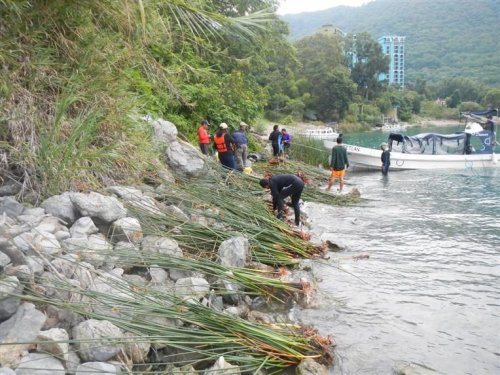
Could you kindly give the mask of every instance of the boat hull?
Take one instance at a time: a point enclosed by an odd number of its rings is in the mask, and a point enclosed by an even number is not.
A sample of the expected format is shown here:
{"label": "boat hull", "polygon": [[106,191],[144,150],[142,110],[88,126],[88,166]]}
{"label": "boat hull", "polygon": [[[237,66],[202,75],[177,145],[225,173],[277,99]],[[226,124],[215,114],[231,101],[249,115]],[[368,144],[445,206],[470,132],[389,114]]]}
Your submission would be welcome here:
{"label": "boat hull", "polygon": [[[459,155],[437,155],[415,154],[409,154],[397,152],[391,152],[391,170],[441,169],[493,168],[500,168],[500,154],[481,154]],[[352,145],[344,144],[347,150],[350,165],[368,169],[375,169],[380,170],[381,166],[381,150],[379,150]],[[328,141],[324,141],[325,148],[331,149],[334,145],[334,142]]]}

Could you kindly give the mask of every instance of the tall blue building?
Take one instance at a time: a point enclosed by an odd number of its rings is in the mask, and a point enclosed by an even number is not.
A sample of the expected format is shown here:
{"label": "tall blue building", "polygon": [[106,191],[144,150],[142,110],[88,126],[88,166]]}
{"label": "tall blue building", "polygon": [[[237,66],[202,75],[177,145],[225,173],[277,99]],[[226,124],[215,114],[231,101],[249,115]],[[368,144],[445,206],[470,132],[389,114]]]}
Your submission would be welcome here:
{"label": "tall blue building", "polygon": [[378,39],[378,41],[382,48],[382,52],[390,58],[388,75],[383,73],[379,76],[379,80],[387,80],[389,84],[397,85],[404,89],[404,55],[405,51],[404,47],[405,41],[405,36],[383,36]]}

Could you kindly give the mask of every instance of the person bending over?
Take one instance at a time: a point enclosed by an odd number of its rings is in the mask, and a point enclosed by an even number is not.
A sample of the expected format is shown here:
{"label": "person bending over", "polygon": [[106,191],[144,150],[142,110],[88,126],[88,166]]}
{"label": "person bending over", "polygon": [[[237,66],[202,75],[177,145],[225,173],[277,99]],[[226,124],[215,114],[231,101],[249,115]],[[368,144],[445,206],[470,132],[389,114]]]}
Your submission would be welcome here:
{"label": "person bending over", "polygon": [[291,196],[292,206],[294,210],[295,218],[295,225],[300,225],[300,209],[299,202],[304,186],[303,180],[298,176],[291,174],[277,174],[267,179],[265,178],[260,180],[260,185],[264,188],[269,188],[271,192],[273,203],[273,210],[278,210],[277,217],[279,219],[285,219],[284,208],[284,199],[289,196]]}

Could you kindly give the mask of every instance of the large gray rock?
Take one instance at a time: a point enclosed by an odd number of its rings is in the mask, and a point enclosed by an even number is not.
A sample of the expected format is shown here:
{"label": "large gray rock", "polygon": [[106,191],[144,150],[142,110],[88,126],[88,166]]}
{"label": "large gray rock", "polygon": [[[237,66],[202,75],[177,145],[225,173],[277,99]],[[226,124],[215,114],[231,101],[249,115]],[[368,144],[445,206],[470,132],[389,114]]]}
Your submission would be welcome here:
{"label": "large gray rock", "polygon": [[79,259],[76,254],[66,254],[51,261],[52,266],[61,274],[68,278],[72,278],[78,265]]}
{"label": "large gray rock", "polygon": [[36,353],[31,353],[26,356],[22,358],[20,362],[15,371],[16,375],[48,375],[63,374],[65,373],[65,369],[61,362],[57,359],[51,356],[46,354]]}
{"label": "large gray rock", "polygon": [[23,213],[24,209],[25,209],[24,206],[17,202],[13,197],[8,196],[6,197],[0,197],[0,215],[4,214],[5,213],[6,215],[14,218]]}
{"label": "large gray rock", "polygon": [[0,367],[0,375],[16,375],[15,371],[9,368],[2,367],[1,369]]}
{"label": "large gray rock", "polygon": [[82,237],[70,238],[62,241],[62,248],[68,253],[74,254],[78,255],[80,259],[89,263],[96,267],[101,267],[106,261],[107,257],[111,256],[113,247],[101,233],[91,235],[87,238]]}
{"label": "large gray rock", "polygon": [[302,360],[300,364],[296,367],[296,372],[295,370],[296,375],[327,375],[328,371],[326,367],[320,364],[312,359],[304,359],[306,360]]}
{"label": "large gray rock", "polygon": [[90,217],[85,216],[80,218],[71,226],[70,230],[71,237],[76,238],[87,238],[89,235],[98,233],[99,230],[94,223]]}
{"label": "large gray rock", "polygon": [[120,352],[123,348],[122,340],[123,334],[120,329],[108,321],[102,321],[91,319],[81,323],[73,328],[73,339],[77,342],[76,346],[82,359],[87,362],[103,362],[109,360]]}
{"label": "large gray rock", "polygon": [[73,193],[69,196],[71,200],[81,216],[88,216],[99,219],[105,223],[111,223],[116,220],[126,216],[127,212],[122,203],[116,198],[111,196],[107,196],[94,192],[88,193]]}
{"label": "large gray rock", "polygon": [[154,132],[154,141],[160,145],[164,144],[168,144],[173,142],[176,140],[178,132],[176,126],[172,123],[163,119],[153,120],[152,125]]}
{"label": "large gray rock", "polygon": [[125,349],[124,348],[125,352],[134,364],[145,363],[147,359],[147,356],[152,345],[147,341],[149,339],[146,337],[140,338],[130,333],[125,333],[125,336],[127,339],[124,345]]}
{"label": "large gray rock", "polygon": [[13,242],[7,240],[6,238],[0,237],[0,252],[8,256],[13,265],[22,265],[26,264],[26,258],[21,249],[14,245]]}
{"label": "large gray rock", "polygon": [[22,215],[17,216],[17,220],[21,223],[26,224],[30,227],[35,227],[40,224],[40,222],[44,219],[45,211],[43,208],[39,207],[35,208],[27,209],[24,210]]}
{"label": "large gray rock", "polygon": [[8,179],[3,181],[3,184],[0,185],[0,196],[13,196],[17,194],[21,191],[22,187],[22,184],[17,181],[12,179]]}
{"label": "large gray rock", "polygon": [[39,232],[34,235],[31,245],[31,247],[35,252],[36,255],[40,254],[44,255],[53,256],[61,253],[62,248],[60,244],[55,235],[49,232]]}
{"label": "large gray rock", "polygon": [[128,204],[134,207],[140,211],[144,211],[160,215],[162,214],[162,211],[158,208],[158,204],[155,199],[149,196],[145,195],[142,191],[135,188],[130,187],[126,187],[112,186],[107,189],[107,191],[111,192],[119,197]]}
{"label": "large gray rock", "polygon": [[10,264],[11,262],[11,261],[10,257],[2,252],[0,252],[0,272],[2,272],[6,266]]}
{"label": "large gray rock", "polygon": [[229,239],[222,242],[219,247],[218,252],[220,263],[225,266],[234,267],[245,267],[250,260],[249,247],[249,242],[247,238],[243,237],[234,237]]}
{"label": "large gray rock", "polygon": [[78,217],[78,213],[72,202],[70,197],[72,193],[64,192],[63,194],[50,197],[41,203],[41,207],[43,207],[47,213],[59,218],[64,221],[67,225],[71,225]]}
{"label": "large gray rock", "polygon": [[[45,323],[46,317],[43,313],[35,309],[34,305],[30,303],[22,303],[19,307],[14,315],[0,324],[0,355],[1,363],[0,365],[10,367],[13,363],[17,363],[22,353],[26,351],[31,346],[29,343],[34,342],[38,334]],[[1,345],[4,344],[13,344],[15,343],[22,343],[15,345]]]}
{"label": "large gray rock", "polygon": [[18,278],[14,276],[9,276],[4,278],[0,279],[0,321],[3,321],[8,318],[12,316],[16,311],[19,306],[21,301],[19,296],[20,296],[23,290],[23,287]]}
{"label": "large gray rock", "polygon": [[59,231],[63,230],[67,231],[68,229],[62,224],[61,223],[59,218],[52,216],[46,216],[48,217],[43,217],[42,219],[34,229],[33,231],[36,233],[50,232],[49,233],[53,234]]}
{"label": "large gray rock", "polygon": [[198,300],[207,295],[210,291],[210,286],[208,282],[204,278],[194,277],[190,277],[177,280],[175,284],[174,293],[177,297],[184,299],[191,299]]}
{"label": "large gray rock", "polygon": [[116,375],[121,374],[120,368],[112,364],[103,362],[87,362],[78,366],[75,375]]}
{"label": "large gray rock", "polygon": [[66,330],[59,328],[53,328],[48,330],[42,331],[38,334],[37,341],[37,351],[45,353],[49,353],[54,356],[58,358],[63,359],[65,363],[68,361],[69,349],[69,342],[68,344],[69,336]]}
{"label": "large gray rock", "polygon": [[141,246],[143,253],[158,254],[169,256],[182,257],[183,255],[182,251],[178,244],[175,240],[166,237],[152,236],[145,236],[141,242]]}
{"label": "large gray rock", "polygon": [[198,177],[206,173],[207,169],[204,157],[198,150],[188,143],[184,142],[176,141],[171,143],[167,149],[166,155],[167,157],[167,163],[177,172],[190,176]]}
{"label": "large gray rock", "polygon": [[113,224],[111,230],[111,238],[114,243],[121,241],[134,243],[135,244],[140,242],[143,237],[143,233],[141,225],[138,219],[130,217],[127,217],[116,220]]}

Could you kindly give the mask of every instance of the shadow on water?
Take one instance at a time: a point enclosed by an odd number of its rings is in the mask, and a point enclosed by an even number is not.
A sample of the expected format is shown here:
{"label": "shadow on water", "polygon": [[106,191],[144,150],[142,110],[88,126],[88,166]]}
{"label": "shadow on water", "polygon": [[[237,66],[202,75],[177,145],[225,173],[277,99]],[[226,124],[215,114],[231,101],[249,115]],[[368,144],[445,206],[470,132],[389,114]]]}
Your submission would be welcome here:
{"label": "shadow on water", "polygon": [[[498,259],[500,248],[500,170],[480,171],[464,170],[447,172],[419,171],[393,172],[386,179],[376,172],[349,172],[348,183],[357,187],[365,200],[357,207],[333,207],[316,204],[306,204],[305,211],[308,215],[315,234],[345,247],[343,252],[331,254],[330,265],[317,264],[316,272],[321,281],[322,305],[318,310],[302,310],[299,315],[304,321],[315,325],[325,334],[334,335],[337,346],[337,363],[334,374],[391,374],[397,361],[414,362],[446,374],[487,374],[500,373],[499,348],[500,306],[500,266]],[[370,258],[356,261],[353,256],[366,253]],[[339,271],[336,266],[348,272]]]}

